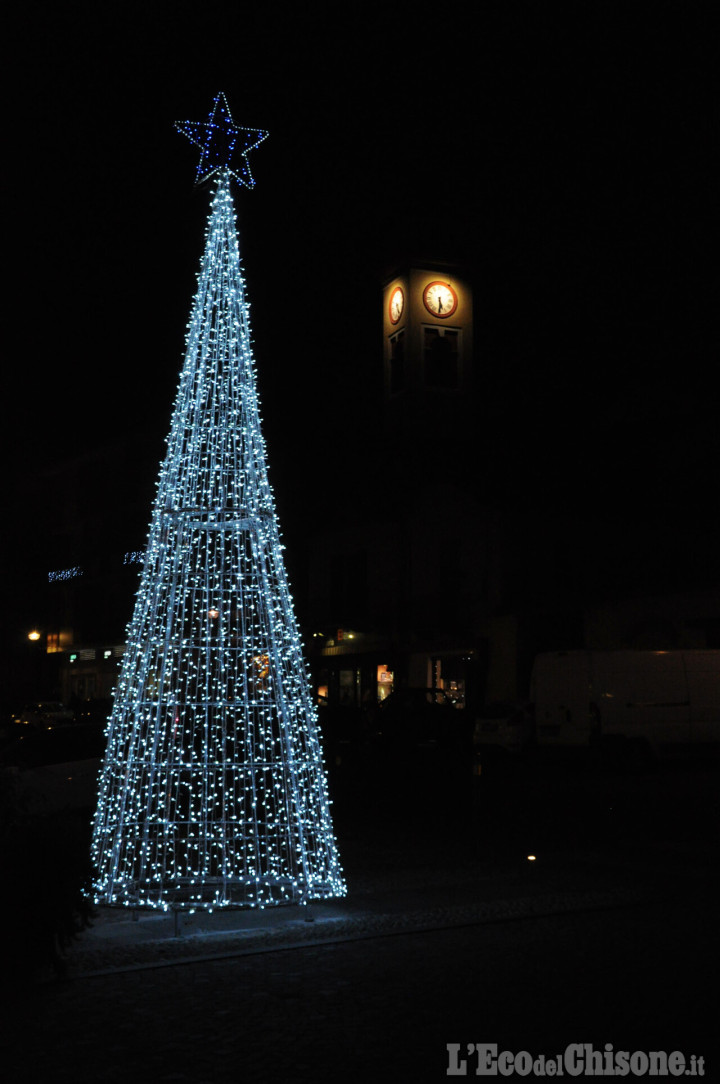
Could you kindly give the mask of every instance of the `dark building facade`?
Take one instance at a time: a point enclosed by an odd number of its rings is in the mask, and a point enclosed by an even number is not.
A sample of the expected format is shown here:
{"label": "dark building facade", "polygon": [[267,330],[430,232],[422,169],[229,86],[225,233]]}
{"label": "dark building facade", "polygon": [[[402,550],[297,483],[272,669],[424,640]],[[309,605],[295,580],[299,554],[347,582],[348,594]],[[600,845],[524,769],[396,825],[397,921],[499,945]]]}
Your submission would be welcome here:
{"label": "dark building facade", "polygon": [[[322,699],[359,706],[402,686],[443,690],[473,711],[492,701],[524,701],[528,696],[532,661],[540,651],[586,648],[720,647],[720,596],[712,584],[711,542],[695,537],[695,562],[678,567],[674,582],[660,548],[657,524],[633,525],[607,507],[592,509],[592,477],[579,482],[588,492],[575,508],[514,504],[511,493],[498,502],[492,473],[503,459],[502,434],[490,460],[483,429],[494,404],[482,401],[491,382],[483,378],[483,367],[503,364],[497,357],[486,358],[471,276],[460,266],[425,259],[408,261],[385,276],[378,322],[382,329],[378,402],[382,404],[382,438],[365,455],[365,471],[371,482],[312,533],[309,564],[308,621],[314,677]],[[533,430],[509,430],[505,439],[532,461],[544,429],[540,422]],[[569,443],[565,459],[568,474],[576,478],[576,449]],[[667,537],[683,525],[664,522]]]}

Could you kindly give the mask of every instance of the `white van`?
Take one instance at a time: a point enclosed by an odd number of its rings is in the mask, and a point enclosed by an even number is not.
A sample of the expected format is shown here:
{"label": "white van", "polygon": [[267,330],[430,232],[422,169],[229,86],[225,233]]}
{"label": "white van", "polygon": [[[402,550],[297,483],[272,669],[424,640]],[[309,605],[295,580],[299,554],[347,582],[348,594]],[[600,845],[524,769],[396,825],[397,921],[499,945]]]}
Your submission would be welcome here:
{"label": "white van", "polygon": [[714,746],[720,749],[720,650],[645,651],[641,650],[596,651],[576,650],[540,654],[535,659],[531,681],[531,699],[533,703],[537,746],[582,748],[597,744],[620,748],[631,741],[633,750],[664,758],[685,751],[704,752]]}

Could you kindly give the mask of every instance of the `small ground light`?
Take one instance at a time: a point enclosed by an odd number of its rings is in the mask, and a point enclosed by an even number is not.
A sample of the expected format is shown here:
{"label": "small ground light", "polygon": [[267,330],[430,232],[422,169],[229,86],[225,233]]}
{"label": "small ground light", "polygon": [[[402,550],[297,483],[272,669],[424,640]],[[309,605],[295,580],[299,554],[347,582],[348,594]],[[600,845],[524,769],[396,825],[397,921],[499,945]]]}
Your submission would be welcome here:
{"label": "small ground light", "polygon": [[530,861],[534,861],[536,860],[536,856],[534,854],[530,854],[527,856],[527,860]]}
{"label": "small ground light", "polygon": [[41,637],[40,631],[34,630],[28,634],[28,639],[32,641],[38,641]]}

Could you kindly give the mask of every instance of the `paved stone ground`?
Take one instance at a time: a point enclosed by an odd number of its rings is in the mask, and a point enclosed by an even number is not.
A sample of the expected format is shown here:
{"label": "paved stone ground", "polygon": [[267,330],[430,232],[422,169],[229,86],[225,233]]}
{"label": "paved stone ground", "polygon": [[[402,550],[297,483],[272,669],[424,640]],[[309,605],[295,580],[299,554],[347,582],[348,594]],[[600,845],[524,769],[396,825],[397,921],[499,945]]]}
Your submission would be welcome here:
{"label": "paved stone ground", "polygon": [[[536,798],[523,787],[488,805],[483,838],[400,819],[386,825],[342,824],[341,845],[352,894],[339,906],[349,940],[295,947],[258,938],[253,943],[216,940],[215,946],[236,954],[214,960],[191,958],[193,937],[156,939],[137,957],[137,944],[112,948],[100,929],[93,949],[82,936],[70,961],[69,979],[16,988],[4,1013],[4,1066],[12,1083],[181,1082],[192,1084],[347,1081],[361,1083],[447,1080],[447,1043],[497,1042],[501,1048],[553,1055],[575,1041],[630,1050],[673,1049],[706,1057],[706,1079],[720,1079],[716,1048],[717,878],[712,812],[718,803],[714,777],[683,776],[638,781],[604,780],[595,794],[589,779],[555,791],[532,818]],[[528,838],[538,845],[538,863],[527,864]]]}
{"label": "paved stone ground", "polygon": [[446,1079],[447,1043],[497,1042],[501,1048],[553,1055],[574,1042],[613,1043],[615,1049],[670,1049],[704,1055],[717,1080],[720,1064],[709,1044],[716,1024],[712,997],[717,973],[707,933],[716,924],[707,900],[676,901],[651,907],[630,906],[394,936],[114,974],[45,986],[35,991],[22,1028],[16,1019],[10,1080],[21,1082],[186,1082],[190,1084],[291,1081],[428,1082]]}

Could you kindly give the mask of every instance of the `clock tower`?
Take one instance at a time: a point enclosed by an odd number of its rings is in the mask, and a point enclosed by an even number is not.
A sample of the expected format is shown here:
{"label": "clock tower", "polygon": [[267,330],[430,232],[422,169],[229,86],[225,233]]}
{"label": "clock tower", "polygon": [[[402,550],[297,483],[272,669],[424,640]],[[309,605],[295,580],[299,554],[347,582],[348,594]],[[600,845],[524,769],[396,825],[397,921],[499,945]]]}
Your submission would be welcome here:
{"label": "clock tower", "polygon": [[473,306],[472,291],[466,274],[455,265],[433,261],[417,261],[397,269],[383,281],[383,410],[386,440],[395,459],[409,460],[426,469],[432,466],[443,472],[461,451],[473,428]]}

